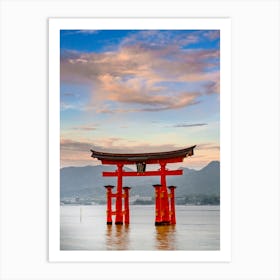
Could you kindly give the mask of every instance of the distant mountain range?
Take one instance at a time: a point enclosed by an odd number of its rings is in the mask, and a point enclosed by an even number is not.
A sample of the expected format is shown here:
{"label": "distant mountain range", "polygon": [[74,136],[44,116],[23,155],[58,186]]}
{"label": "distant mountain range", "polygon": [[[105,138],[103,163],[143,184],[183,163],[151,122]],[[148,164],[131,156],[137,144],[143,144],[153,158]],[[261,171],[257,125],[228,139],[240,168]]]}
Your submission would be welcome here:
{"label": "distant mountain range", "polygon": [[[60,192],[61,200],[69,198],[77,198],[94,200],[105,199],[105,185],[111,184],[116,186],[116,177],[102,177],[102,171],[114,171],[116,168],[112,166],[97,165],[99,166],[69,167],[65,167],[60,170]],[[176,193],[176,197],[184,197],[188,195],[211,195],[220,196],[220,161],[213,161],[200,170],[196,170],[185,168],[179,168],[183,170],[183,176],[167,176],[167,185],[172,185],[177,186]],[[150,197],[154,196],[154,189],[152,185],[160,183],[160,177],[149,176],[145,177],[123,177],[123,186],[131,186],[131,196],[139,195],[141,197]],[[130,169],[125,167],[125,170],[129,171]]]}

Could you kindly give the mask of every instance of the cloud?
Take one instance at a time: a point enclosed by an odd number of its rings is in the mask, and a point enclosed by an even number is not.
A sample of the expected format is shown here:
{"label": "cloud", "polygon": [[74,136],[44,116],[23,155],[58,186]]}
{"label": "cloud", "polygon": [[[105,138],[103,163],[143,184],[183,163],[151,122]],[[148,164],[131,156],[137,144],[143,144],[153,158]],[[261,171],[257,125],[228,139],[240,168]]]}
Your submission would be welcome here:
{"label": "cloud", "polygon": [[[103,151],[121,151],[125,152],[125,151],[128,147],[123,143],[127,143],[127,140],[122,138],[116,137],[105,137],[107,138],[96,139],[90,140],[92,141],[86,140],[75,140],[71,139],[61,138],[60,145],[61,152],[62,151],[70,151],[83,152],[87,152],[94,147],[98,150]],[[120,147],[119,143],[122,142],[124,147],[122,148],[118,148]]]}
{"label": "cloud", "polygon": [[205,123],[195,123],[193,124],[178,124],[173,126],[176,127],[180,128],[184,128],[188,127],[186,128],[191,127],[199,127],[208,125]]}
{"label": "cloud", "polygon": [[[193,92],[180,92],[178,93],[170,92],[154,85],[148,85],[144,80],[135,78],[125,82],[121,81],[118,77],[114,77],[108,74],[98,78],[102,83],[101,90],[106,96],[106,101],[114,101],[120,103],[125,103],[137,105],[141,105],[142,106],[132,109],[122,109],[118,112],[139,111],[155,111],[172,109],[177,108],[181,108],[186,106],[195,104],[195,99],[201,93]],[[112,111],[107,109],[107,113]]]}
{"label": "cloud", "polygon": [[198,144],[197,147],[198,150],[220,150],[220,145],[219,145],[215,143],[206,143],[202,144]]}
{"label": "cloud", "polygon": [[88,124],[76,126],[71,128],[72,130],[85,131],[90,131],[97,130],[99,126],[99,124],[95,123],[90,123]]}
{"label": "cloud", "polygon": [[69,152],[80,152],[84,152],[89,153],[90,149],[91,149],[103,152],[122,153],[132,153],[151,152],[155,152],[168,151],[180,149],[185,147],[180,146],[173,144],[167,144],[153,145],[149,143],[143,142],[143,143],[132,140],[128,140],[123,138],[115,137],[107,137],[109,138],[97,139],[91,141],[90,143],[88,140],[80,141],[69,139],[61,139],[60,148],[62,153]]}
{"label": "cloud", "polygon": [[207,31],[203,33],[203,36],[211,40],[215,40],[220,38],[220,30],[209,30],[211,31]]}
{"label": "cloud", "polygon": [[99,33],[99,30],[94,30],[85,29],[81,30],[63,30],[63,34],[66,35],[72,35],[79,34],[90,35]]}
{"label": "cloud", "polygon": [[167,45],[172,46],[181,47],[196,43],[201,40],[200,32],[195,31],[187,33],[183,32],[179,30],[144,30],[132,34],[124,39],[121,43],[121,46],[126,46],[135,45],[135,43],[140,43],[150,49],[166,48]]}
{"label": "cloud", "polygon": [[63,96],[72,97],[76,97],[79,95],[72,93],[63,93]]}
{"label": "cloud", "polygon": [[81,127],[75,127],[71,128],[74,130],[87,131],[92,131],[98,129],[96,127],[84,126]]}
{"label": "cloud", "polygon": [[60,105],[60,109],[61,111],[72,110],[84,111],[88,109],[87,108],[86,105],[80,102],[76,102],[64,101],[61,100]]}
{"label": "cloud", "polygon": [[81,30],[77,30],[76,33],[81,34],[89,35],[94,34],[100,33],[99,32],[99,30],[90,30],[85,29]]}
{"label": "cloud", "polygon": [[211,81],[207,83],[206,83],[205,87],[205,91],[203,91],[207,94],[219,93],[220,91],[220,83],[219,79]]}
{"label": "cloud", "polygon": [[[198,42],[203,37],[200,32],[194,32],[187,35],[181,32],[170,31],[162,32],[150,30],[137,32],[124,39],[116,50],[99,53],[81,53],[73,51],[63,51],[61,58],[61,80],[65,82],[86,83],[92,87],[92,95],[87,108],[100,113],[123,113],[143,111],[156,111],[176,109],[198,104],[198,97],[203,94],[210,94],[219,93],[219,49],[194,49],[182,47]],[[164,82],[180,83],[185,85],[185,89],[173,87],[167,84],[163,86]],[[214,34],[205,33],[204,37],[214,38]],[[194,83],[198,90],[187,90]]]}
{"label": "cloud", "polygon": [[71,109],[75,109],[78,107],[74,104],[72,104],[64,102],[60,102],[60,110],[63,111]]}
{"label": "cloud", "polygon": [[69,81],[74,78],[74,80],[82,82],[86,81],[89,83],[98,83],[100,78],[107,75],[118,78],[123,81],[130,82],[131,79],[138,79],[146,81],[147,85],[152,85],[161,81],[187,81],[188,78],[195,77],[198,81],[198,74],[203,79],[208,78],[206,75],[208,67],[219,67],[219,50],[199,50],[195,49],[187,50],[181,50],[168,46],[164,49],[149,49],[137,43],[136,45],[125,47],[113,52],[95,53],[79,53],[70,51],[62,53],[61,62],[61,76],[62,80]]}
{"label": "cloud", "polygon": [[90,151],[92,145],[90,143],[86,142],[82,142],[69,139],[61,139],[60,144],[61,151]]}

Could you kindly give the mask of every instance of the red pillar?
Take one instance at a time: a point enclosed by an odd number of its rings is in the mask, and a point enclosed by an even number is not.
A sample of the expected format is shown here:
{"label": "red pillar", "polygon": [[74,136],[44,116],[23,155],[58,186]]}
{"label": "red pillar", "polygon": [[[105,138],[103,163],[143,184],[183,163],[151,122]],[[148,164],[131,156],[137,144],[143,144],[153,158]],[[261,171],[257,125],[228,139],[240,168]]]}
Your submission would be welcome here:
{"label": "red pillar", "polygon": [[112,225],[112,188],[114,188],[114,186],[108,185],[107,186],[103,186],[107,189],[107,217],[107,225]]}
{"label": "red pillar", "polygon": [[162,187],[161,189],[162,203],[161,207],[162,211],[162,223],[164,224],[168,224],[170,223],[169,204],[168,194],[166,182],[166,163],[164,162],[160,162],[161,169],[160,167],[161,173],[161,183]]}
{"label": "red pillar", "polygon": [[161,185],[159,184],[155,184],[157,185],[153,185],[153,186],[155,190],[155,225],[157,226],[162,224],[162,218],[161,199]]}
{"label": "red pillar", "polygon": [[117,168],[118,176],[117,184],[116,201],[116,215],[115,224],[123,224],[123,220],[122,203],[122,180],[123,164],[119,164],[117,165],[118,169]]}
{"label": "red pillar", "polygon": [[175,188],[177,187],[173,186],[169,186],[168,188],[170,189],[170,196],[169,194],[170,200],[170,205],[171,209],[170,213],[171,219],[171,224],[176,224],[176,218],[175,201]]}
{"label": "red pillar", "polygon": [[124,222],[125,224],[129,224],[130,222],[129,204],[129,193],[130,187],[123,187],[124,191],[124,208],[125,206],[124,215]]}

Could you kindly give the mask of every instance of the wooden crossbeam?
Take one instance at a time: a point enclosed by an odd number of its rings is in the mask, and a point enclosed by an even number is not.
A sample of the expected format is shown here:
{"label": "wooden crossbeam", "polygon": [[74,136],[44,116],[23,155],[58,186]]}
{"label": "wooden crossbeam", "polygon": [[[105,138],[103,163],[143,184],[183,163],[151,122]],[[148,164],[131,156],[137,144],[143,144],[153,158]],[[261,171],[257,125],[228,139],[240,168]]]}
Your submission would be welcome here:
{"label": "wooden crossbeam", "polygon": [[[184,158],[185,157],[173,157],[175,158],[161,159],[149,159],[145,160],[145,163],[148,164],[160,164],[161,162],[170,163],[174,163],[183,162]],[[122,161],[106,159],[101,159],[102,164],[112,165],[116,165],[122,163],[120,164],[127,165],[132,165],[136,164],[136,161],[120,160]],[[187,154],[186,158],[188,156]]]}
{"label": "wooden crossbeam", "polygon": [[[126,171],[122,171],[121,174],[123,176],[158,176],[162,175],[162,171],[158,170],[160,171],[148,171],[142,172]],[[181,175],[183,174],[183,170],[165,170],[164,173],[166,175]],[[118,175],[118,171],[114,171],[112,172],[103,172],[103,176],[106,177],[117,177]]]}

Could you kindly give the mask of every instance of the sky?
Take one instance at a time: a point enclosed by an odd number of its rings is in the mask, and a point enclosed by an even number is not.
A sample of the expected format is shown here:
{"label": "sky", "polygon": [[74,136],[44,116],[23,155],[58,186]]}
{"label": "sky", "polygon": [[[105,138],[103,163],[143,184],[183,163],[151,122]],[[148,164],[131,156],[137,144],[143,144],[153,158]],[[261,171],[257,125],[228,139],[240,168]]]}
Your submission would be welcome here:
{"label": "sky", "polygon": [[193,156],[185,159],[179,166],[200,169],[213,160],[220,160],[220,34],[218,30],[60,30],[60,109],[61,167],[74,166],[97,165],[102,163],[91,157],[90,149],[107,152],[129,153],[169,151],[196,145]]}

